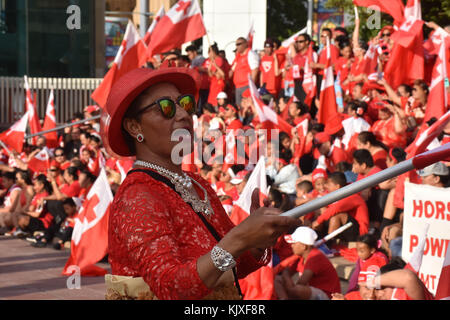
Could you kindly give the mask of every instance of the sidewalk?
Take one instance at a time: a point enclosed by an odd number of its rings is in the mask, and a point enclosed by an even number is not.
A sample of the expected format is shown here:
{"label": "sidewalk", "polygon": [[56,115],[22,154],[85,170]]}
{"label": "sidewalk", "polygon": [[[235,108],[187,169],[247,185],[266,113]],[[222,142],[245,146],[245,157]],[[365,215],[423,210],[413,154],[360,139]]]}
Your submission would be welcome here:
{"label": "sidewalk", "polygon": [[[81,289],[67,289],[67,283],[68,277],[60,275],[70,254],[69,250],[59,251],[49,248],[33,248],[28,241],[9,237],[0,236],[0,300],[104,300],[105,290],[104,277],[81,277]],[[110,266],[106,263],[99,263],[98,266],[105,268],[110,272]]]}

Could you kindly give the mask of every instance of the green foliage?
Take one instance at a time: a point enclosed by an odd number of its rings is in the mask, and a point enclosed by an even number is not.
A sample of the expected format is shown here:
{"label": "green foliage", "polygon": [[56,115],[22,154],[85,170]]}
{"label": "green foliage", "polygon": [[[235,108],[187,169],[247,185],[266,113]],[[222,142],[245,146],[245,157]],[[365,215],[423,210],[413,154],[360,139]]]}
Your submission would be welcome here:
{"label": "green foliage", "polygon": [[307,22],[307,0],[267,0],[267,36],[274,39],[283,40],[305,27]]}

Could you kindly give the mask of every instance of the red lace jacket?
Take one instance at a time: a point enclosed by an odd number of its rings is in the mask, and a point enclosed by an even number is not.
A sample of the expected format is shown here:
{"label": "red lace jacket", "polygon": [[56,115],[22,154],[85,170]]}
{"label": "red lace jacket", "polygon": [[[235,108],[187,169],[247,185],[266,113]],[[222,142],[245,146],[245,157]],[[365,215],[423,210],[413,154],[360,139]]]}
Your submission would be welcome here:
{"label": "red lace jacket", "polygon": [[[145,173],[135,172],[127,176],[118,191],[111,206],[109,224],[109,260],[112,270],[112,274],[125,276],[142,277],[159,299],[201,299],[213,291],[204,285],[197,272],[197,259],[210,251],[217,242],[197,215],[188,204],[184,202],[178,194],[165,184],[154,179]],[[222,237],[235,226],[228,217],[215,193],[208,183],[196,174],[188,173],[191,177],[196,179],[207,191],[214,214],[209,218],[209,222]],[[250,253],[246,252],[237,261],[237,270],[238,278],[243,278],[269,261],[257,262]],[[202,190],[197,190],[201,198],[203,194]]]}

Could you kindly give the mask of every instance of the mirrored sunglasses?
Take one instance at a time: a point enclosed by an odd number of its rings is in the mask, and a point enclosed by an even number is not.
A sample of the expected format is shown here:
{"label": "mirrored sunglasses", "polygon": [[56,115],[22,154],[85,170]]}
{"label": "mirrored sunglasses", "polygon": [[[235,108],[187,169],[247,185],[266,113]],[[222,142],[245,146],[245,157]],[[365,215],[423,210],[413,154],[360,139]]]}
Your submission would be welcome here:
{"label": "mirrored sunglasses", "polygon": [[176,113],[176,106],[177,104],[183,108],[189,115],[193,115],[196,110],[196,102],[194,97],[190,94],[186,94],[178,97],[175,102],[169,97],[163,97],[158,99],[153,103],[142,109],[138,111],[137,115],[138,115],[155,105],[158,105],[161,112],[164,117],[169,119],[174,117]]}

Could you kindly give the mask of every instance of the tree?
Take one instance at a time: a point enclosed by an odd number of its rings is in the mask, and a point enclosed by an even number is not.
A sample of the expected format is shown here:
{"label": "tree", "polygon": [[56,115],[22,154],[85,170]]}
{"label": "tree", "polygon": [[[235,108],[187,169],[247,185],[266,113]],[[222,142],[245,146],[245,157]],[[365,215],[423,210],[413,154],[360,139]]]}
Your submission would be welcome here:
{"label": "tree", "polygon": [[308,0],[285,0],[281,1],[277,0],[267,0],[267,35],[269,38],[283,40],[289,37],[306,26],[307,18],[307,8]]}

